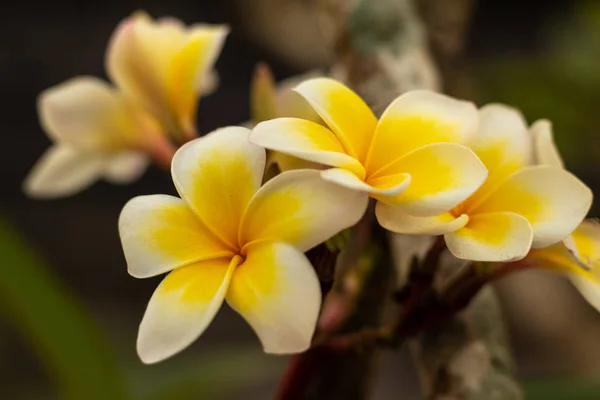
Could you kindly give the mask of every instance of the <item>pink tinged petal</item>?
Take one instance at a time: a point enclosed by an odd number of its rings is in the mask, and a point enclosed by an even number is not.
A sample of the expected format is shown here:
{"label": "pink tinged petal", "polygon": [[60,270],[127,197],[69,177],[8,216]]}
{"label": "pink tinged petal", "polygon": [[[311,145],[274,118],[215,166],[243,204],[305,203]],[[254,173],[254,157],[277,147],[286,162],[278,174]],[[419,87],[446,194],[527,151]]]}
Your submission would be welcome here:
{"label": "pink tinged petal", "polygon": [[376,118],[370,109],[358,95],[341,83],[329,78],[315,78],[306,81],[297,86],[294,90],[303,96],[335,134],[344,148],[346,153],[360,161],[364,159],[373,135],[377,122]]}
{"label": "pink tinged petal", "polygon": [[367,183],[371,183],[388,176],[404,173],[411,177],[410,184],[407,189],[394,197],[380,198],[383,202],[401,207],[404,213],[420,216],[433,216],[447,211],[462,202],[475,192],[483,184],[489,172],[474,153],[466,147],[452,143],[434,143],[420,148],[400,158],[395,162],[379,172],[375,176],[367,178]]}
{"label": "pink tinged petal", "polygon": [[268,181],[256,194],[249,204],[244,216],[240,231],[240,244],[246,245],[260,241],[279,241],[292,244],[301,251],[305,251],[328,239],[342,230],[355,224],[363,215],[368,203],[368,197],[362,193],[344,188],[321,179],[319,171],[311,170],[298,170],[285,172]]}
{"label": "pink tinged petal", "polygon": [[250,138],[251,142],[266,148],[306,160],[322,164],[346,169],[359,176],[364,177],[364,169],[358,161],[346,153],[344,147],[332,131],[323,126],[311,121],[295,118],[278,118],[260,123],[253,129]]}
{"label": "pink tinged petal", "polygon": [[128,202],[122,210],[119,220],[119,231],[129,273],[133,276],[139,278],[146,278],[167,272],[174,269],[209,259],[224,257],[233,257],[234,253],[222,242],[210,232],[196,216],[184,201],[176,197],[164,195],[138,196]]}
{"label": "pink tinged petal", "polygon": [[240,127],[227,127],[215,131],[203,137],[190,142],[179,149],[173,159],[171,171],[175,185],[182,198],[190,207],[205,226],[231,248],[235,249],[238,245],[238,231],[244,211],[261,184],[266,159],[264,150],[248,141],[250,130]]}
{"label": "pink tinged petal", "polygon": [[551,122],[547,120],[538,120],[530,127],[530,132],[533,137],[536,163],[540,165],[547,165],[559,168],[564,168],[564,163],[554,141]]}
{"label": "pink tinged petal", "polygon": [[368,184],[352,173],[344,169],[336,168],[321,171],[321,177],[325,180],[350,189],[370,194],[373,198],[383,198],[386,196],[392,196],[402,192],[407,188],[411,181],[409,174],[399,174],[375,181],[373,185]]}
{"label": "pink tinged petal", "polygon": [[430,217],[421,217],[408,214],[404,212],[402,208],[380,202],[376,204],[376,214],[379,224],[386,229],[397,233],[427,235],[439,235],[455,231],[466,225],[469,219],[467,215],[463,214],[456,218],[449,212]]}
{"label": "pink tinged petal", "polygon": [[147,155],[142,153],[130,151],[132,152],[124,152],[114,153],[107,162],[103,177],[109,182],[115,184],[128,184],[139,179],[146,170],[150,161]]}
{"label": "pink tinged petal", "polygon": [[526,218],[532,226],[534,233],[533,248],[544,248],[565,238],[581,223],[591,206],[593,195],[589,188],[573,175],[567,171],[547,166],[531,166],[517,172],[499,184],[484,198],[469,208],[468,214],[502,212],[513,212]]}
{"label": "pink tinged petal", "polygon": [[401,156],[426,145],[439,142],[450,142],[462,144],[466,144],[475,136],[478,123],[478,111],[472,103],[458,100],[433,92],[422,90],[417,90],[403,94],[390,104],[381,117],[377,125],[374,137],[366,159],[364,163],[370,175],[375,174],[381,169],[394,162]]}
{"label": "pink tinged petal", "polygon": [[265,352],[275,354],[288,354],[306,351],[310,346],[321,304],[321,291],[319,282],[312,266],[305,255],[289,244],[277,242],[262,242],[249,246],[245,262],[235,270],[226,299],[229,305],[244,317],[259,337]]}
{"label": "pink tinged petal", "polygon": [[57,144],[49,148],[36,163],[26,178],[23,184],[23,189],[26,195],[33,198],[47,199],[63,197],[73,195],[89,187],[101,177],[107,164],[107,157],[100,153],[87,153],[67,145]]}
{"label": "pink tinged petal", "polygon": [[233,260],[225,258],[204,261],[180,268],[168,274],[158,287],[151,298],[139,328],[137,343],[138,354],[143,362],[149,364],[158,362],[170,357],[184,349],[196,340],[207,328],[220,308],[227,292],[233,271],[242,259],[236,256]]}
{"label": "pink tinged petal", "polygon": [[533,233],[529,222],[523,217],[517,214],[509,212],[497,212],[495,213],[471,215],[466,226],[454,232],[445,234],[444,238],[448,248],[453,255],[460,259],[475,261],[506,262],[519,260],[525,257],[531,248]]}

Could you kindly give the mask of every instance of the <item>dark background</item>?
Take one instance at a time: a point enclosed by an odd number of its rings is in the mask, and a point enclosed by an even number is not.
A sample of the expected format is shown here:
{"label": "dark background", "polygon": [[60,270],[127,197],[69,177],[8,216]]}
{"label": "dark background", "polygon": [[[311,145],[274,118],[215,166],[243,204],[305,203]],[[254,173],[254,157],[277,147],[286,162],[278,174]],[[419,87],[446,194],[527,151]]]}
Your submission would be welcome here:
{"label": "dark background", "polygon": [[[0,211],[72,293],[88,308],[124,358],[135,366],[135,340],[136,328],[148,299],[157,283],[157,279],[137,280],[128,276],[118,237],[116,221],[121,208],[128,199],[140,194],[173,193],[170,176],[152,167],[140,181],[129,186],[114,186],[101,182],[71,198],[49,201],[29,200],[21,192],[21,184],[29,169],[50,143],[39,126],[35,108],[36,96],[41,91],[74,76],[85,74],[106,78],[103,63],[107,40],[118,22],[135,10],[142,9],[155,17],[171,15],[188,22],[232,23],[232,31],[217,64],[221,85],[216,93],[199,102],[199,130],[204,133],[221,126],[240,123],[248,119],[248,95],[250,76],[258,61],[268,61],[279,79],[303,71],[280,57],[264,43],[257,43],[238,28],[240,19],[233,1],[151,1],[143,2],[123,1],[117,3],[77,1],[38,3],[22,1],[3,6],[0,28],[0,85],[3,101],[0,140]],[[548,52],[549,32],[560,35],[576,26],[566,24],[581,13],[583,1],[553,1],[483,0],[478,2],[468,40],[467,56],[482,98],[516,102],[531,120],[543,116],[553,119],[554,115],[542,113],[568,107],[569,117],[558,116],[557,141],[565,146],[568,165],[598,192],[599,175],[593,152],[597,150],[599,102],[595,103],[596,115],[587,112],[595,107],[587,103],[579,109],[578,103],[566,103],[587,83],[558,74],[565,80],[557,84],[554,71],[543,71],[535,66],[547,65],[543,58]],[[21,339],[8,320],[0,320],[0,399],[37,398],[32,387],[52,391],[49,379],[25,340]],[[517,353],[524,377],[536,377],[554,373],[593,376],[600,371],[600,362],[581,367],[576,360],[549,356],[544,345],[555,346],[555,337],[538,339],[518,327],[519,316],[511,318]],[[224,310],[197,345],[188,351],[192,356],[223,345],[248,342],[248,346],[259,347],[249,328],[228,310]],[[275,376],[255,385],[257,399],[270,392]],[[576,298],[571,304],[593,321],[596,313]],[[399,384],[382,379],[381,388],[395,388]],[[0,270],[19,267],[5,263],[0,253]],[[532,101],[542,87],[543,105]],[[584,147],[580,154],[569,146],[571,142]],[[386,399],[390,390],[381,389],[377,398]],[[596,54],[596,71],[600,75],[600,54]],[[403,360],[396,373],[410,366]],[[257,362],[265,361],[265,356],[257,355]],[[508,73],[499,78],[503,67]],[[540,76],[547,81],[536,84]],[[416,387],[414,381],[406,387]]]}

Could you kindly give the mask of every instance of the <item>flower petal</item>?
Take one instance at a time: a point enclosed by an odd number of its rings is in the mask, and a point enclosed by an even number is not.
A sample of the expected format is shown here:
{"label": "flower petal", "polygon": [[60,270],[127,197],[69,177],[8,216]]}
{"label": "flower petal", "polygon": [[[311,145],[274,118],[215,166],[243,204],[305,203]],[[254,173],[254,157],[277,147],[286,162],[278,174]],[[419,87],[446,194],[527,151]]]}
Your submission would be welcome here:
{"label": "flower petal", "polygon": [[243,213],[252,197],[260,186],[265,164],[265,150],[250,143],[248,139],[250,130],[240,127],[227,127],[215,131],[203,137],[190,142],[179,149],[172,160],[172,174],[175,185],[180,195],[194,211],[199,219],[218,237],[233,249],[237,248],[239,227]]}
{"label": "flower petal", "polygon": [[589,188],[573,175],[567,171],[547,166],[531,166],[517,172],[499,184],[484,198],[470,208],[467,214],[502,212],[513,212],[525,217],[531,225],[534,231],[533,248],[542,248],[558,242],[568,236],[580,223],[587,213],[591,205],[593,195]]}
{"label": "flower petal", "polygon": [[84,76],[74,78],[41,93],[38,99],[38,111],[42,126],[51,139],[87,151],[92,151],[121,149],[127,147],[143,147],[147,141],[156,140],[160,135],[160,130],[154,121],[133,105],[128,102],[113,88],[99,79]]}
{"label": "flower petal", "polygon": [[481,108],[479,112],[480,118],[480,124],[477,138],[470,143],[470,148],[475,152],[489,171],[489,176],[477,193],[476,197],[483,196],[503,180],[518,170],[530,164],[532,156],[532,141],[523,115],[516,109],[499,104],[490,104]]}
{"label": "flower petal", "polygon": [[494,213],[471,215],[466,226],[454,232],[445,234],[445,240],[448,248],[455,257],[462,259],[474,261],[503,262],[520,260],[527,255],[531,246],[533,234],[530,224],[525,218],[517,214],[509,212],[498,212]]}
{"label": "flower petal", "polygon": [[101,177],[107,162],[105,155],[97,153],[88,153],[66,145],[56,144],[49,148],[36,163],[24,181],[23,189],[27,196],[34,198],[54,198],[70,196],[88,187]]}
{"label": "flower petal", "polygon": [[316,78],[305,81],[293,89],[304,97],[335,134],[344,148],[346,153],[360,161],[364,159],[373,135],[377,122],[376,118],[370,109],[358,95],[341,83],[329,78]]}
{"label": "flower petal", "polygon": [[193,132],[195,109],[200,89],[208,78],[228,31],[227,27],[202,25],[186,28],[177,20],[169,18],[154,23],[148,16],[137,14],[123,21],[114,32],[107,51],[107,68],[109,76],[126,94],[138,102],[163,123],[166,128],[177,134],[183,133],[189,138]]}
{"label": "flower petal", "polygon": [[164,195],[137,196],[131,200],[124,206],[119,219],[119,232],[128,267],[128,271],[133,277],[144,278],[157,275],[179,267],[196,263],[200,261],[222,257],[232,257],[234,253],[204,226],[184,201],[176,197]]}
{"label": "flower petal", "polygon": [[[599,275],[598,278],[600,281],[600,226],[596,220],[585,220],[572,232],[572,242],[574,243],[576,252],[575,253],[579,259],[588,269],[592,270]],[[568,249],[572,251],[574,249]]]}
{"label": "flower petal", "polygon": [[428,235],[439,235],[455,231],[467,224],[469,217],[464,214],[456,218],[449,212],[430,217],[422,217],[410,215],[403,212],[402,208],[380,202],[376,204],[376,216],[380,225],[386,229],[398,233]]}
{"label": "flower petal", "polygon": [[139,179],[146,170],[149,164],[149,159],[146,154],[130,151],[124,151],[111,156],[107,162],[103,177],[108,181],[115,184],[127,184]]}
{"label": "flower petal", "polygon": [[213,319],[222,304],[228,288],[233,271],[240,261],[241,257],[236,257],[232,260],[226,258],[208,260],[177,269],[167,275],[158,287],[151,298],[140,326],[137,342],[137,351],[142,361],[147,364],[159,362],[181,351],[197,339],[204,331]]}
{"label": "flower petal", "polygon": [[307,250],[328,239],[342,230],[355,224],[362,216],[367,206],[368,196],[325,181],[320,176],[319,171],[311,170],[296,170],[283,173],[268,181],[256,194],[249,204],[241,225],[239,242],[247,245],[253,242],[268,240],[290,243],[303,251]]}
{"label": "flower petal", "polygon": [[358,161],[346,154],[342,145],[333,133],[325,127],[314,122],[296,118],[278,118],[260,123],[253,129],[250,138],[251,142],[268,149],[291,155],[306,160],[318,163],[347,169],[360,176],[364,176],[364,169]]}
{"label": "flower petal", "polygon": [[564,168],[564,163],[554,142],[551,122],[547,120],[538,120],[531,126],[530,131],[534,141],[536,163],[540,165],[547,165],[559,168]]}
{"label": "flower petal", "polygon": [[486,168],[472,151],[466,147],[452,143],[434,143],[420,148],[402,157],[395,162],[379,172],[375,177],[368,177],[367,183],[374,181],[393,174],[406,173],[411,177],[411,182],[407,189],[394,197],[380,199],[387,203],[397,205],[402,208],[405,213],[421,216],[433,216],[449,210],[466,199],[477,190],[486,179],[488,172]]}
{"label": "flower petal", "polygon": [[369,193],[372,197],[380,199],[395,195],[405,190],[411,182],[411,177],[407,174],[401,174],[385,177],[381,179],[374,180],[373,185],[367,183],[361,180],[354,174],[347,170],[339,168],[334,168],[320,172],[323,179],[354,190]]}
{"label": "flower petal", "polygon": [[258,336],[266,353],[285,354],[301,352],[309,348],[314,331],[321,303],[321,291],[319,282],[312,266],[305,255],[289,244],[274,242],[262,242],[249,246],[245,262],[235,270],[226,299],[229,305],[246,319]]}
{"label": "flower petal", "polygon": [[364,164],[370,175],[374,174],[381,169],[394,162],[401,156],[423,146],[438,142],[453,142],[465,145],[476,133],[478,118],[477,110],[472,103],[451,98],[444,95],[424,90],[417,90],[403,94],[390,104],[381,117],[376,129],[374,138],[366,160]]}

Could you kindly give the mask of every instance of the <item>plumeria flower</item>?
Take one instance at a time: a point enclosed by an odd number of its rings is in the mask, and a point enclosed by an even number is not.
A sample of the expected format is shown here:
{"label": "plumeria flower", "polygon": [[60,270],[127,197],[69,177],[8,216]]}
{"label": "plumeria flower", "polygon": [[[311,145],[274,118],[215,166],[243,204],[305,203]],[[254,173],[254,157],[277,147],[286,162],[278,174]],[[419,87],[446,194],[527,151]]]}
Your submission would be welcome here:
{"label": "plumeria flower", "polygon": [[[416,215],[431,216],[448,210],[465,199],[479,187],[488,175],[486,169],[470,149],[458,144],[465,142],[476,133],[478,118],[477,110],[472,104],[427,91],[411,91],[397,98],[385,111],[379,121],[358,95],[339,82],[326,78],[316,78],[302,83],[294,89],[306,99],[325,122],[327,127],[304,119],[292,118],[279,118],[258,124],[252,132],[251,141],[266,148],[334,167],[320,172],[323,179],[355,190],[379,200],[380,204],[395,205],[399,210]],[[379,221],[385,224],[386,215],[379,215]]]}
{"label": "plumeria flower", "polygon": [[[506,261],[522,259],[533,248],[543,248],[565,239],[581,222],[590,208],[592,197],[590,189],[569,172],[555,166],[539,165],[532,145],[550,147],[547,135],[536,133],[545,122],[533,126],[530,133],[521,114],[512,108],[493,104],[480,109],[480,124],[479,135],[471,142],[471,147],[490,171],[488,179],[473,195],[450,211],[433,217],[421,218],[406,214],[401,209],[385,206],[378,207],[376,211],[386,228],[401,233],[444,235],[449,250],[458,258],[477,261]],[[547,153],[543,157],[554,157]]]}
{"label": "plumeria flower", "polygon": [[30,197],[47,198],[67,196],[84,189],[102,177],[110,182],[124,184],[135,180],[144,172],[150,159],[168,166],[174,152],[172,146],[165,138],[159,124],[136,105],[132,103],[114,88],[101,80],[91,77],[77,77],[43,92],[38,99],[38,112],[43,129],[54,143],[34,166],[24,183],[24,190]]}
{"label": "plumeria flower", "polygon": [[[292,117],[306,119],[320,124],[324,124],[322,120],[306,100],[292,90],[298,84],[307,79],[315,77],[320,74],[312,71],[298,76],[294,76],[283,81],[276,85],[272,72],[267,65],[262,63],[257,65],[252,80],[250,95],[250,104],[252,124],[255,125],[261,122],[280,117]],[[321,165],[279,152],[269,151],[267,155],[267,168],[276,163],[281,171],[308,168],[321,168]]]}
{"label": "plumeria flower", "polygon": [[190,142],[177,151],[172,163],[172,178],[181,198],[164,195],[140,196],[127,203],[120,216],[119,229],[129,273],[134,277],[145,278],[171,271],[157,288],[149,303],[140,326],[137,347],[141,359],[147,363],[158,362],[182,350],[198,338],[211,322],[224,300],[247,320],[254,330],[267,353],[292,353],[304,351],[309,347],[321,304],[320,285],[312,266],[303,253],[342,230],[356,223],[367,201],[353,191],[323,181],[316,170],[299,170],[282,173],[261,187],[266,156],[265,150],[248,142],[249,129],[230,126]]}
{"label": "plumeria flower", "polygon": [[107,68],[109,76],[122,91],[140,104],[163,124],[164,128],[178,140],[187,141],[197,136],[195,126],[197,101],[200,95],[209,93],[216,85],[216,76],[213,70],[214,64],[222,48],[228,29],[225,25],[211,25],[199,24],[186,27],[178,20],[171,18],[165,18],[154,22],[147,14],[137,13],[122,22],[112,36],[107,53]]}

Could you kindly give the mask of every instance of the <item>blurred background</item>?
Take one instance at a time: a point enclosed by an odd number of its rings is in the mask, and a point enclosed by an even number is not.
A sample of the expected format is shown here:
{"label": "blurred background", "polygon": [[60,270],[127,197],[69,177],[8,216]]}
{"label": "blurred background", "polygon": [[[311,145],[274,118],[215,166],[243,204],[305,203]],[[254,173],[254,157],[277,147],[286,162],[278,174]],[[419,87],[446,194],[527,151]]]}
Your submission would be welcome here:
{"label": "blurred background", "polygon": [[[155,17],[172,15],[186,22],[231,23],[232,31],[217,64],[221,85],[216,93],[199,101],[199,130],[203,132],[248,120],[249,83],[254,66],[262,60],[270,64],[278,80],[314,68],[327,66],[331,59],[327,34],[315,19],[308,0],[213,1],[181,0],[122,1],[118,3],[75,1],[55,3],[12,2],[3,8],[0,55],[0,79],[5,105],[2,120],[0,174],[0,399],[60,399],[64,386],[89,388],[93,399],[118,399],[123,386],[132,389],[138,399],[270,399],[287,359],[263,355],[248,325],[225,307],[201,339],[191,349],[157,366],[142,366],[135,353],[136,328],[158,279],[137,280],[127,275],[116,224],[120,209],[129,198],[140,194],[175,193],[169,175],[154,168],[134,185],[120,187],[101,182],[73,198],[38,202],[25,197],[20,188],[26,173],[50,143],[38,124],[35,106],[37,93],[71,77],[84,74],[104,77],[104,51],[110,35],[120,20],[141,8]],[[566,1],[481,0],[476,3],[466,42],[466,67],[469,78],[469,92],[478,105],[490,101],[507,103],[522,109],[529,122],[542,117],[553,120],[556,140],[569,168],[600,194],[600,2],[593,0]],[[521,378],[530,399],[600,399],[600,315],[583,301],[565,279],[540,272],[527,272],[509,278],[498,284]],[[382,357],[373,399],[418,398],[418,383],[410,360],[403,351]],[[596,205],[590,216],[599,216]]]}

